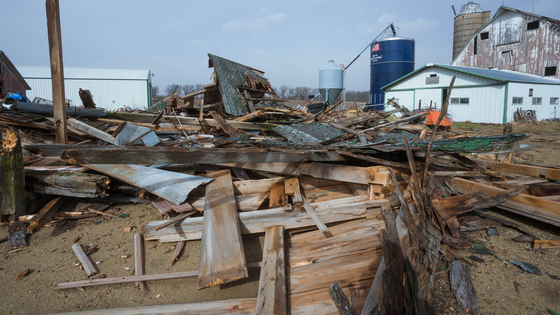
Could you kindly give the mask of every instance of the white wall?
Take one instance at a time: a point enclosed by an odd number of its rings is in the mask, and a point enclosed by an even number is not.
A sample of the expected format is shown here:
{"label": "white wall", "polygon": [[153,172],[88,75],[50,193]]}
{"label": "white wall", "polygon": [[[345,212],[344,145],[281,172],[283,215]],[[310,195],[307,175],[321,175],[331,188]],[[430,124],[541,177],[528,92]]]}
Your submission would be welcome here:
{"label": "white wall", "polygon": [[[513,113],[519,108],[526,110],[536,110],[537,119],[540,120],[548,118],[560,118],[560,105],[550,105],[550,97],[556,97],[560,98],[560,85],[535,84],[523,83],[509,83],[508,90],[508,104],[507,117],[508,121],[513,121]],[[533,89],[533,97],[542,97],[542,105],[532,105],[532,97],[529,97],[529,89]],[[523,104],[512,104],[513,97],[523,97]]]}
{"label": "white wall", "polygon": [[[67,99],[72,100],[71,105],[82,106],[82,103],[78,93],[80,88],[86,90],[90,90],[96,107],[103,108],[109,111],[113,111],[123,107],[125,105],[133,109],[145,109],[150,106],[148,80],[94,80],[72,79],[65,79],[65,94]],[[52,100],[52,87],[50,79],[26,79],[26,81],[33,90],[27,91],[27,97],[32,101],[37,96],[45,99]]]}
{"label": "white wall", "polygon": [[469,98],[469,105],[453,104],[449,103],[448,112],[452,121],[463,122],[468,121],[476,123],[494,123],[501,124],[503,121],[504,101],[505,85],[498,85],[494,86],[474,87],[458,88],[454,88],[451,93],[451,98]]}

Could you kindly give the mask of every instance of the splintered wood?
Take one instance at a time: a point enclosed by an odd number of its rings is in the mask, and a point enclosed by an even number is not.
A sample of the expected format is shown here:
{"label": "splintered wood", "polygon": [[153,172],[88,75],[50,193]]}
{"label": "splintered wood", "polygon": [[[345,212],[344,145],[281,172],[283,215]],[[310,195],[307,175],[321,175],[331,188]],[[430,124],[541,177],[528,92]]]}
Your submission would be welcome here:
{"label": "splintered wood", "polygon": [[264,246],[263,251],[263,265],[261,269],[258,293],[256,314],[288,314],[287,303],[287,295],[285,269],[284,238],[284,228],[281,226],[271,227],[266,229]]}
{"label": "splintered wood", "polygon": [[201,237],[201,249],[197,289],[200,289],[237,280],[248,276],[237,212],[231,175],[230,170],[214,172],[208,176],[216,179],[206,186],[206,200]]}

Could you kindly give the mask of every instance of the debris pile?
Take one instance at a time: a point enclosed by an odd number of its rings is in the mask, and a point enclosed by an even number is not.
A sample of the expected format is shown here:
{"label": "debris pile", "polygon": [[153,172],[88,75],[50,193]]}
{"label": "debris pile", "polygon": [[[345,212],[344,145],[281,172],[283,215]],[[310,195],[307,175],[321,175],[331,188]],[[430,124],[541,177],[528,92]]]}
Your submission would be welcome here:
{"label": "debris pile", "polygon": [[[98,278],[58,284],[57,290],[136,281],[143,291],[148,288],[147,281],[198,276],[198,290],[248,277],[248,268],[262,268],[257,298],[179,305],[172,308],[206,311],[228,310],[255,311],[259,314],[282,313],[335,313],[337,308],[384,314],[427,313],[436,264],[440,258],[451,263],[451,279],[462,304],[475,311],[476,301],[466,267],[454,250],[477,246],[460,233],[508,223],[479,211],[493,206],[560,227],[560,185],[546,180],[560,180],[560,170],[487,159],[470,159],[468,153],[510,152],[524,134],[472,137],[453,131],[445,114],[448,100],[437,114],[429,110],[409,111],[393,102],[391,110],[362,112],[355,109],[339,110],[340,102],[315,114],[285,106],[273,90],[263,72],[210,54],[209,65],[214,68],[213,81],[201,91],[178,98],[173,94],[144,113],[123,112],[107,113],[95,108],[91,94],[84,92],[88,109],[68,109],[76,119],[68,119],[69,144],[55,144],[52,106],[14,102],[0,109],[2,131],[2,196],[0,214],[9,224],[9,245],[14,251],[27,245],[25,237],[48,225],[62,226],[69,220],[100,216],[119,217],[103,212],[115,203],[147,203],[165,220],[148,223],[135,238],[135,275],[112,278]],[[170,264],[176,261],[187,241],[201,240],[199,270],[160,274],[144,274],[144,241],[177,242]],[[246,263],[241,234],[265,233],[262,263]],[[88,277],[100,272],[76,240],[72,248]],[[521,227],[517,227],[541,246],[550,246]],[[525,262],[510,261],[521,268],[538,268]],[[100,111],[104,115],[83,117],[85,113]],[[149,313],[153,307],[135,308]]]}

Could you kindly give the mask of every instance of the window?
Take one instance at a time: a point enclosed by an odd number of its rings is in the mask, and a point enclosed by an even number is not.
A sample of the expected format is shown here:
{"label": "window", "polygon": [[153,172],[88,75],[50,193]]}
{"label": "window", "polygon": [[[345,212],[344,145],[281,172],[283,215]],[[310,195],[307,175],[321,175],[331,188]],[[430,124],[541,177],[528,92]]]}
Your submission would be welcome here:
{"label": "window", "polygon": [[468,105],[469,103],[469,99],[468,97],[466,98],[450,98],[450,104],[455,105]]}
{"label": "window", "polygon": [[532,100],[532,105],[542,105],[542,97],[533,97]]}
{"label": "window", "polygon": [[539,27],[539,21],[537,20],[538,21],[529,22],[527,25],[527,30],[529,30],[538,29]]}
{"label": "window", "polygon": [[557,97],[551,97],[550,100],[550,105],[559,105],[559,98]]}
{"label": "window", "polygon": [[478,36],[475,36],[474,41],[474,55],[477,55],[477,48]]}
{"label": "window", "polygon": [[430,74],[430,76],[428,77],[426,77],[426,84],[439,84],[439,76],[438,78],[437,74]]}
{"label": "window", "polygon": [[481,40],[485,40],[489,39],[489,32],[484,32],[480,34],[480,36]]}
{"label": "window", "polygon": [[513,97],[512,102],[512,104],[523,104],[523,97]]}
{"label": "window", "polygon": [[545,71],[544,76],[555,76],[556,74],[557,67],[555,66],[551,67],[545,67]]}
{"label": "window", "polygon": [[527,96],[532,97],[533,95],[533,89],[529,89],[529,95]]}

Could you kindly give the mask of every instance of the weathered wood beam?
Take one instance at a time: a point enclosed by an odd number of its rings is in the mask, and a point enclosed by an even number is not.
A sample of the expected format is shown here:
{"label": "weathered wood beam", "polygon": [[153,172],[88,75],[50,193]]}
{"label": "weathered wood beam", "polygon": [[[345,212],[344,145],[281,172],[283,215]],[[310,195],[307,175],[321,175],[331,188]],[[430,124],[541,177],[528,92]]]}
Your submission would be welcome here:
{"label": "weathered wood beam", "polygon": [[263,252],[263,265],[261,269],[257,301],[256,314],[288,314],[287,303],[286,274],[285,268],[284,235],[284,230],[283,226],[268,227],[265,232],[265,238]]}
{"label": "weathered wood beam", "polygon": [[471,159],[480,165],[485,167],[491,170],[510,173],[532,176],[537,177],[543,177],[549,179],[556,180],[560,180],[560,169],[527,165],[505,163],[475,159]]}
{"label": "weathered wood beam", "polygon": [[66,113],[66,104],[64,84],[64,73],[62,47],[59,2],[58,0],[47,0],[46,4],[47,26],[48,30],[49,48],[52,85],[54,119],[56,139],[57,143],[68,144]]}
{"label": "weathered wood beam", "polygon": [[39,213],[35,215],[27,228],[29,234],[36,232],[42,228],[62,206],[66,201],[67,197],[56,197],[46,204],[39,212]]}
{"label": "weathered wood beam", "polygon": [[[21,144],[18,134],[14,133],[6,129],[6,140],[2,142],[2,147],[0,153],[0,176],[1,180],[0,187],[0,203],[0,215],[10,216],[11,221],[15,221],[20,216],[26,214],[25,202],[26,198],[24,171],[24,163]],[[3,134],[0,131],[0,140]]]}
{"label": "weathered wood beam", "polygon": [[[61,283],[57,285],[55,289],[70,289],[80,287],[88,287],[93,286],[114,284],[138,282],[141,281],[152,281],[173,279],[197,277],[198,275],[198,270],[194,270],[192,271],[187,271],[170,273],[156,274],[152,274],[136,276],[137,275],[97,279],[84,280],[72,282]],[[256,267],[260,267],[261,263],[257,262],[255,263],[248,263],[247,266],[249,268]]]}
{"label": "weathered wood beam", "polygon": [[[378,200],[368,201],[366,196],[353,196],[355,197],[344,198],[311,204],[316,210],[317,214],[321,221],[325,224],[378,215],[381,209],[389,207],[389,200]],[[315,223],[306,212],[287,211],[282,207],[273,209],[247,212],[242,212],[238,214],[240,222],[241,234],[247,234],[260,233],[265,232],[267,227],[277,226],[280,221],[286,230],[295,228],[315,226]],[[161,221],[149,222],[144,228],[145,240],[158,240],[162,242],[175,242],[183,240],[197,240],[201,238],[203,217],[197,217],[195,218],[187,218],[181,224],[155,231],[154,228],[164,222]]]}
{"label": "weathered wood beam", "polygon": [[261,149],[219,149],[167,147],[130,147],[96,146],[29,145],[25,148],[35,152],[40,152],[46,156],[55,156],[60,157],[73,164],[182,164],[186,161],[196,164],[237,163],[266,162],[287,162],[320,161],[330,162],[337,161],[345,161],[344,157],[337,153],[320,150],[294,151],[271,152]]}
{"label": "weathered wood beam", "polygon": [[101,196],[107,196],[106,191],[109,187],[110,179],[106,176],[94,174],[70,172],[44,171],[25,170],[26,184],[27,188],[37,193],[84,198],[95,198]]}
{"label": "weathered wood beam", "polygon": [[476,297],[476,292],[472,283],[469,268],[463,263],[455,259],[450,265],[449,270],[449,277],[452,289],[456,291],[456,297],[463,310],[463,311],[471,313],[475,315],[480,315],[481,313],[479,309]]}
{"label": "weathered wood beam", "polygon": [[389,178],[389,174],[385,166],[360,167],[333,164],[313,163],[291,163],[283,161],[278,161],[275,163],[262,163],[254,161],[249,163],[212,163],[217,165],[255,170],[278,174],[298,176],[303,175],[311,176],[317,178],[365,185],[376,184],[388,186]]}
{"label": "weathered wood beam", "polygon": [[215,179],[206,186],[206,200],[203,220],[199,269],[197,288],[200,289],[241,279],[248,276],[236,205],[231,174],[229,170],[215,172],[208,176]]}
{"label": "weathered wood beam", "polygon": [[[517,213],[524,216],[530,217],[537,220],[560,226],[560,202],[544,199],[526,194],[521,193],[500,204],[499,208]],[[452,187],[457,191],[461,193],[469,193],[477,191],[481,191],[488,196],[494,197],[501,193],[506,192],[506,190],[496,187],[460,178],[454,178],[451,182]]]}
{"label": "weathered wood beam", "polygon": [[[107,118],[112,119],[117,119],[132,122],[150,123],[158,116],[155,114],[144,114],[120,112],[107,113]],[[248,130],[270,130],[277,125],[276,124],[243,122],[239,121],[231,120],[227,122],[234,128]],[[169,123],[176,123],[178,119],[183,125],[195,125],[199,126],[200,122],[197,118],[189,117],[179,117],[168,115],[164,115],[161,120],[162,122]],[[205,123],[212,127],[219,127],[219,123],[213,119],[204,119]]]}
{"label": "weathered wood beam", "polygon": [[[143,235],[137,232],[134,237],[135,259],[135,275],[140,276],[145,274],[145,270],[144,257],[145,256],[144,249]],[[136,282],[136,286],[139,286],[142,291],[146,290],[146,284],[144,281]]]}
{"label": "weathered wood beam", "polygon": [[72,249],[76,255],[80,262],[84,270],[87,274],[89,276],[96,274],[99,272],[92,263],[89,258],[78,243],[74,243],[72,246]]}

